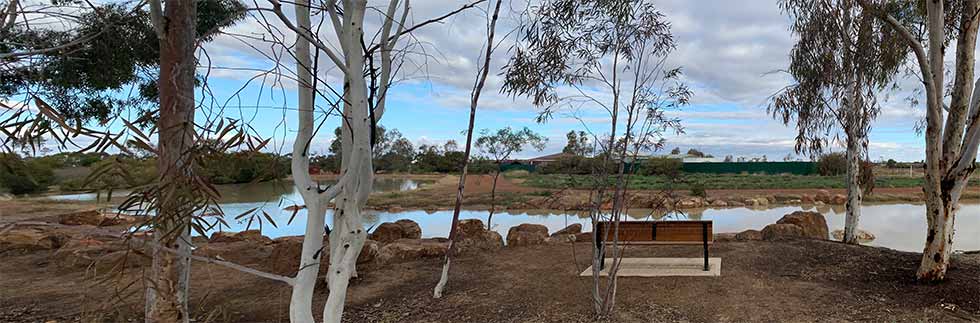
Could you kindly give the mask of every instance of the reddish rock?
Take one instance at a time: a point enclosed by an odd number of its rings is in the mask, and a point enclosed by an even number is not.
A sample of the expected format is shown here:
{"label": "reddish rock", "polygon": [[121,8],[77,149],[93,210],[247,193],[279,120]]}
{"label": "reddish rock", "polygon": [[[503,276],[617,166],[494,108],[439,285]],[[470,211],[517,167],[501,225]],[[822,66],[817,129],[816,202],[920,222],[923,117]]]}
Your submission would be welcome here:
{"label": "reddish rock", "polygon": [[819,190],[816,194],[815,199],[816,201],[820,201],[825,203],[829,203],[831,200],[831,194],[826,190]]}
{"label": "reddish rock", "polygon": [[578,242],[589,242],[593,241],[592,232],[584,232],[575,235],[575,241]]}
{"label": "reddish rock", "polygon": [[263,236],[259,230],[247,230],[240,232],[214,232],[209,241],[211,243],[233,242],[246,241],[250,241],[264,243],[269,243],[273,241],[270,238]]}
{"label": "reddish rock", "polygon": [[835,194],[831,199],[829,203],[830,204],[838,205],[842,205],[846,204],[847,200],[847,199],[846,195],[840,194]]}
{"label": "reddish rock", "polygon": [[49,228],[15,228],[0,235],[0,251],[9,250],[44,250],[57,249],[63,246],[69,239],[68,235]]}
{"label": "reddish rock", "polygon": [[[857,229],[856,235],[859,243],[867,243],[872,241],[876,239],[875,235],[865,230]],[[844,231],[840,229],[832,231],[832,235],[835,240],[842,241],[844,236]]]}
{"label": "reddish rock", "polygon": [[801,211],[797,211],[786,215],[776,222],[778,224],[791,224],[799,226],[806,237],[815,239],[826,240],[829,235],[827,223],[823,215],[817,212]]}
{"label": "reddish rock", "polygon": [[524,223],[509,229],[507,237],[507,246],[510,247],[526,246],[531,245],[543,244],[548,236],[548,229],[544,225],[534,224],[530,224]]}
{"label": "reddish rock", "polygon": [[460,253],[466,253],[474,251],[489,251],[498,250],[503,247],[503,240],[500,234],[494,231],[488,230],[481,220],[477,219],[466,219],[459,222],[456,241],[456,250]]}
{"label": "reddish rock", "polygon": [[769,241],[773,240],[792,239],[801,238],[805,236],[802,228],[794,224],[784,223],[786,224],[771,224],[766,226],[761,232],[762,239]]}
{"label": "reddish rock", "polygon": [[66,225],[86,225],[99,226],[106,218],[97,210],[87,210],[64,214],[59,215],[59,223]]}
{"label": "reddish rock", "polygon": [[734,236],[735,240],[743,241],[752,240],[762,240],[762,234],[759,230],[755,230],[749,229],[751,230],[746,230],[738,233]]}
{"label": "reddish rock", "polygon": [[801,203],[806,204],[813,204],[815,201],[814,197],[812,195],[808,194],[802,194],[800,198]]}
{"label": "reddish rock", "polygon": [[403,219],[395,222],[386,222],[379,225],[370,236],[370,239],[383,243],[389,243],[401,239],[417,239],[421,238],[421,230],[418,224],[411,220]]}
{"label": "reddish rock", "polygon": [[569,234],[574,235],[578,234],[582,232],[582,225],[578,223],[576,223],[565,227],[565,228],[559,230],[552,234],[551,236],[555,236]]}
{"label": "reddish rock", "polygon": [[377,257],[377,261],[383,264],[410,261],[425,258],[431,258],[444,256],[448,246],[448,240],[442,239],[402,239],[386,244],[380,248]]}

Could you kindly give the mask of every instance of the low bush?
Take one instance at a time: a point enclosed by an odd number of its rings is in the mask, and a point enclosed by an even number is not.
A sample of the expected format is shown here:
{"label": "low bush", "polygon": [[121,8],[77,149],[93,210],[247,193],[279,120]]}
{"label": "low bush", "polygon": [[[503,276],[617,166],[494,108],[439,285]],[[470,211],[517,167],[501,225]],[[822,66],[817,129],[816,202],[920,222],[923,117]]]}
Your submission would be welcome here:
{"label": "low bush", "polygon": [[817,170],[820,175],[825,176],[833,176],[845,174],[847,170],[847,162],[845,154],[840,152],[821,155],[817,162]]}

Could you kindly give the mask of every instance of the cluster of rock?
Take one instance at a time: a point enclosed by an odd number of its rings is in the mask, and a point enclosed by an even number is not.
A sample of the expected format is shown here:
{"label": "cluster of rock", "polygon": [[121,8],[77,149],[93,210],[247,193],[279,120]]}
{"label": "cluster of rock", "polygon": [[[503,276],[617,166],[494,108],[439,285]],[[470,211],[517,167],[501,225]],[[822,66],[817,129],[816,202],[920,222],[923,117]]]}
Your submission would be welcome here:
{"label": "cluster of rock", "polygon": [[829,236],[828,228],[825,217],[818,212],[804,211],[798,211],[785,215],[775,223],[765,226],[761,231],[757,230],[746,230],[736,234],[734,237],[737,240],[766,240],[770,241],[775,240],[806,238],[812,239],[827,240]]}

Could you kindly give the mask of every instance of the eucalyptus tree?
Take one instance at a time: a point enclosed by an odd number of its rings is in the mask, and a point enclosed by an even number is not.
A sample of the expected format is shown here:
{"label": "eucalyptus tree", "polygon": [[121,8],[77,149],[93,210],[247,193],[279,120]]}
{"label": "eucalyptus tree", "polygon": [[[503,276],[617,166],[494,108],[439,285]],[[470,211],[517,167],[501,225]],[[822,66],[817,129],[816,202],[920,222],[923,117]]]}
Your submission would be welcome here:
{"label": "eucalyptus tree", "polygon": [[[377,127],[386,110],[386,100],[393,78],[405,49],[399,46],[405,35],[423,26],[438,22],[476,4],[471,3],[442,16],[407,26],[411,6],[409,0],[390,0],[385,8],[369,7],[367,0],[324,1],[314,4],[307,0],[300,0],[290,4],[295,8],[295,21],[284,13],[279,0],[270,0],[272,7],[258,10],[274,13],[280,22],[297,35],[295,46],[282,45],[295,57],[299,124],[293,146],[291,167],[294,181],[306,205],[308,213],[298,272],[291,282],[293,288],[289,310],[290,322],[313,322],[313,294],[322,254],[330,257],[326,279],[329,292],[322,314],[323,322],[341,322],[349,279],[356,275],[356,260],[366,240],[366,232],[363,226],[365,206],[373,185],[373,151],[377,139]],[[315,135],[314,114],[318,96],[329,102],[330,114],[337,110],[341,120],[341,149],[340,176],[336,184],[324,189],[308,173],[310,158],[309,146]],[[318,73],[329,69],[319,67],[320,53],[325,55],[330,67],[338,73],[344,83],[340,91],[331,85]],[[365,16],[376,14],[378,28],[374,36],[365,38]],[[324,249],[325,217],[330,201],[334,203],[328,246]],[[315,8],[319,22],[332,27],[333,33],[319,34],[320,27],[313,31],[311,8]],[[337,40],[335,44],[322,40],[324,36]],[[321,85],[330,91],[318,90]],[[266,25],[269,30],[277,27]]]}
{"label": "eucalyptus tree", "polygon": [[525,148],[529,146],[535,150],[540,151],[544,149],[547,139],[526,127],[520,130],[515,131],[510,127],[506,127],[493,132],[487,129],[482,130],[479,138],[477,138],[476,145],[479,150],[493,161],[495,165],[491,189],[491,201],[487,224],[488,231],[491,227],[492,218],[495,212],[495,194],[498,180],[501,173],[502,163],[507,160],[514,154],[522,152]]}
{"label": "eucalyptus tree", "polygon": [[[680,69],[667,67],[666,59],[676,46],[667,19],[651,2],[637,0],[591,1],[549,0],[529,8],[520,30],[520,39],[506,68],[504,92],[512,95],[529,97],[536,106],[542,107],[537,120],[546,121],[562,110],[587,109],[605,114],[609,123],[609,132],[605,134],[589,133],[606,153],[600,155],[601,165],[593,170],[594,180],[590,216],[593,226],[600,221],[612,221],[614,226],[622,217],[626,208],[625,197],[628,181],[625,165],[626,156],[640,151],[662,148],[664,132],[681,130],[679,120],[666,116],[665,111],[686,105],[692,93],[679,79]],[[612,241],[612,262],[605,283],[601,279],[599,266],[606,254],[595,245],[591,259],[593,283],[591,287],[592,303],[597,316],[608,315],[614,308],[619,264],[621,253],[616,236],[593,230],[593,241]],[[599,208],[608,197],[608,177],[611,173],[615,175],[615,186],[612,192],[612,209],[607,213]]]}
{"label": "eucalyptus tree", "polygon": [[[497,0],[492,13],[488,16],[486,50],[482,55],[482,64],[478,67],[477,74],[471,92],[468,125],[466,132],[466,140],[460,176],[458,182],[453,214],[451,221],[449,239],[449,245],[446,252],[440,278],[433,290],[433,298],[441,298],[448,281],[452,258],[455,252],[458,236],[459,216],[463,202],[465,183],[469,165],[476,114],[481,94],[489,72],[492,55],[497,45],[494,41],[496,27],[502,0]],[[446,155],[455,148],[450,148],[450,144],[455,147],[455,141],[451,140],[445,144]]]}
{"label": "eucalyptus tree", "polygon": [[844,243],[858,244],[856,235],[864,192],[860,180],[860,162],[867,157],[868,135],[881,108],[875,95],[886,89],[902,64],[901,56],[907,50],[895,32],[883,22],[861,9],[855,0],[827,0],[807,1],[787,0],[779,3],[783,10],[792,20],[791,31],[799,37],[790,54],[791,61],[788,72],[796,82],[771,99],[769,109],[773,116],[786,124],[796,124],[796,152],[818,156],[822,154],[827,144],[842,136],[846,146],[846,169],[847,195]]}
{"label": "eucalyptus tree", "polygon": [[[120,209],[135,207],[146,214],[155,214],[140,229],[153,228],[153,263],[147,279],[145,317],[147,322],[188,322],[190,230],[205,231],[196,212],[202,211],[216,199],[217,193],[193,172],[195,145],[210,132],[211,127],[194,124],[196,72],[195,50],[221,28],[237,21],[245,10],[237,1],[170,1],[165,8],[159,1],[102,4],[67,2],[56,2],[56,6],[10,0],[1,14],[6,19],[0,28],[0,76],[4,81],[0,94],[5,100],[19,100],[19,104],[3,104],[5,118],[0,123],[5,149],[12,142],[41,138],[52,139],[59,149],[104,150],[112,147],[128,153],[127,145],[120,138],[131,134],[130,142],[157,154],[160,177],[151,186],[133,193]],[[99,127],[117,120],[127,128],[118,132],[91,126],[94,119]],[[124,119],[125,112],[140,108],[137,119]],[[149,138],[155,133],[159,143],[153,147]],[[92,140],[88,146],[79,146],[79,139]],[[101,168],[92,175],[110,173]],[[197,20],[199,8],[206,19]],[[195,132],[195,127],[202,127],[204,133]],[[139,94],[127,97],[127,92]]]}
{"label": "eucalyptus tree", "polygon": [[[908,49],[901,58],[914,58],[925,92],[925,170],[923,186],[926,202],[927,233],[921,261],[916,274],[918,279],[924,281],[944,280],[953,249],[954,221],[960,207],[960,198],[970,176],[975,172],[977,152],[980,146],[980,87],[975,82],[975,53],[980,11],[980,1],[974,0],[955,1],[887,2],[857,0],[860,6],[891,27]],[[946,44],[954,38],[956,42],[952,72],[947,70],[944,61]],[[943,80],[948,71],[955,75],[952,84]],[[949,104],[944,103],[947,91],[950,96]]]}

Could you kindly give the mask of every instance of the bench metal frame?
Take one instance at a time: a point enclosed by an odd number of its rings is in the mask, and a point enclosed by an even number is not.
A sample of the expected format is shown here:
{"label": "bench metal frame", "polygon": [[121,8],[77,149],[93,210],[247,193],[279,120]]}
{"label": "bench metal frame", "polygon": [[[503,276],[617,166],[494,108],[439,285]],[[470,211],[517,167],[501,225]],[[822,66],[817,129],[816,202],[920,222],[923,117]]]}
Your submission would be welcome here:
{"label": "bench metal frame", "polygon": [[[635,224],[636,223],[650,223],[652,230],[652,234],[651,241],[618,241],[618,245],[694,245],[701,244],[703,247],[703,271],[709,271],[709,251],[708,247],[713,241],[709,239],[708,228],[713,222],[709,220],[687,220],[683,221],[620,221],[620,224],[627,223]],[[657,224],[666,222],[696,222],[701,224],[702,241],[656,241],[657,235]],[[597,236],[595,240],[596,247],[600,255],[600,270],[605,269],[605,245],[613,243],[605,241],[604,232],[599,231],[600,227],[605,232],[605,225],[610,225],[614,223],[610,221],[599,221],[600,226],[594,229]]]}

